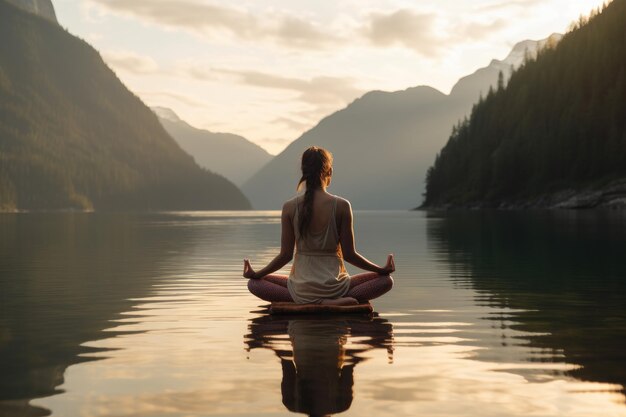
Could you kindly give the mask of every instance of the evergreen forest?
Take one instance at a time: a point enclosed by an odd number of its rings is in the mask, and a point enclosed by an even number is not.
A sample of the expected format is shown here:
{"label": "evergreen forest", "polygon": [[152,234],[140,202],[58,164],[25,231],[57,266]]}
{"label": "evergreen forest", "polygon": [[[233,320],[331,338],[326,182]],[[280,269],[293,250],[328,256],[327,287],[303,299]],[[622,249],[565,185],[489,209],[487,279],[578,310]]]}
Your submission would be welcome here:
{"label": "evergreen forest", "polygon": [[470,116],[455,126],[448,141],[427,173],[424,207],[487,206],[497,207],[504,202],[522,201],[566,189],[601,186],[614,180],[626,178],[626,0],[615,0],[587,18],[580,18],[557,45],[548,45],[540,51],[535,59],[528,59],[518,70],[514,71],[506,85],[503,80],[474,106]]}

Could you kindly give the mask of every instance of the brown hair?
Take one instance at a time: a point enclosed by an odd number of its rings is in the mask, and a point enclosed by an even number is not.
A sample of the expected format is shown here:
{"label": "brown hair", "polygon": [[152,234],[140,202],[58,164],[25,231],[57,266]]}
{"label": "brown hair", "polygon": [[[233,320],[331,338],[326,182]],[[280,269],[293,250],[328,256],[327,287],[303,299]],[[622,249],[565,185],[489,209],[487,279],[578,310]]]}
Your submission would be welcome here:
{"label": "brown hair", "polygon": [[301,236],[307,235],[307,231],[312,219],[314,194],[315,189],[320,188],[325,180],[331,176],[333,157],[330,152],[320,147],[312,146],[305,150],[302,155],[301,164],[302,176],[298,183],[298,190],[303,182],[306,188],[302,210],[299,219],[298,228]]}

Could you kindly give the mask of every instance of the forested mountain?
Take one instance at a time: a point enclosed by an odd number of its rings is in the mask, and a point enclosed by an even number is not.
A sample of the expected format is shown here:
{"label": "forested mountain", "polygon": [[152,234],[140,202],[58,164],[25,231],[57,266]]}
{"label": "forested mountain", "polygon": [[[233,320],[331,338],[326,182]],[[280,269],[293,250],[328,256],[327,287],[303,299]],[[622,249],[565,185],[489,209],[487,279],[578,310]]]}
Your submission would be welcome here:
{"label": "forested mountain", "polygon": [[49,20],[58,24],[55,11],[51,0],[4,0],[24,10]]}
{"label": "forested mountain", "polygon": [[[613,187],[610,183],[626,176],[626,0],[615,0],[588,20],[583,19],[554,47],[546,48],[513,73],[508,84],[491,92],[475,106],[469,118],[458,125],[428,173],[425,206],[565,206],[558,196],[564,193],[571,200],[589,200],[588,205],[614,204],[626,199],[626,187]],[[567,190],[602,190],[604,186],[612,187],[610,193],[596,192],[597,199],[567,194]]]}
{"label": "forested mountain", "polygon": [[175,142],[165,131],[152,111],[127,89],[104,63],[97,51],[83,41],[71,35],[55,24],[19,9],[4,1],[0,0],[0,210],[45,209],[246,209],[250,203],[235,186],[224,178],[202,169]]}
{"label": "forested mountain", "polygon": [[[407,209],[420,205],[423,190],[422,186],[427,169],[449,136],[453,126],[468,113],[481,94],[486,95],[490,86],[496,84],[499,72],[503,72],[505,82],[511,68],[521,64],[524,54],[533,54],[537,47],[543,45],[544,41],[524,41],[515,46],[509,56],[503,61],[493,60],[490,65],[460,80],[452,90],[450,95],[446,95],[430,87],[422,86],[394,92],[373,91],[356,100],[344,109],[330,115],[291,144],[243,185],[243,189],[255,208],[262,209],[279,209],[283,201],[294,195],[296,184],[299,178],[299,157],[308,146],[315,145],[327,148],[335,155],[335,173],[330,191],[348,198],[356,209]],[[551,40],[556,41],[560,35],[552,35]]]}
{"label": "forested mountain", "polygon": [[247,180],[272,158],[270,154],[259,146],[238,135],[227,133],[219,133],[196,128],[179,118],[171,109],[155,107],[154,110],[166,131],[174,138],[181,148],[194,157],[199,165],[225,177],[239,186]]}

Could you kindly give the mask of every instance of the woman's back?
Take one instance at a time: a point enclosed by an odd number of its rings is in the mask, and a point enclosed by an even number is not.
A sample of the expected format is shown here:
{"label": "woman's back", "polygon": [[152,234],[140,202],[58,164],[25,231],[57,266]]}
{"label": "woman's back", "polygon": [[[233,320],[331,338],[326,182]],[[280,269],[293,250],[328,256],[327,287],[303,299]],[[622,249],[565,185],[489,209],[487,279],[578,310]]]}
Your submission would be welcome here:
{"label": "woman's back", "polygon": [[[322,191],[320,190],[315,193],[312,206],[312,214],[308,230],[314,232],[323,231],[332,219],[336,222],[337,230],[339,230],[339,223],[336,214],[337,201],[338,197]],[[304,197],[302,196],[296,198],[298,212],[302,212],[304,204]]]}
{"label": "woman's back", "polygon": [[303,210],[303,197],[296,197],[293,221],[294,230],[296,238],[296,244],[297,252],[303,253],[310,252],[327,252],[331,254],[341,253],[338,250],[339,244],[338,221],[336,213],[337,209],[337,197],[325,193],[324,200],[318,204],[318,209],[314,208],[311,222],[304,235],[300,234],[299,226],[300,222],[300,217]]}
{"label": "woman's back", "polygon": [[339,243],[336,215],[337,197],[325,193],[324,199],[319,198],[317,214],[314,207],[312,219],[305,234],[299,234],[299,218],[303,209],[302,202],[303,198],[299,196],[294,199],[295,210],[293,220],[293,224],[296,237],[296,249],[295,258],[288,283],[288,289],[293,299],[299,303],[315,303],[328,298],[337,298],[342,296],[349,290],[349,276],[344,266]]}

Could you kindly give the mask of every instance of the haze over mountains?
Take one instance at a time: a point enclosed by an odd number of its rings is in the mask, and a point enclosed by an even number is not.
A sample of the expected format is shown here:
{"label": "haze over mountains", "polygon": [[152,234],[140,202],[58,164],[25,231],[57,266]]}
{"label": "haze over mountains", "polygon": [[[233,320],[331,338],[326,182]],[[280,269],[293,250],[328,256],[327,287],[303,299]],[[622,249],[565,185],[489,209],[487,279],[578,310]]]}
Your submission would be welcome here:
{"label": "haze over mountains", "polygon": [[[0,210],[96,209],[131,210],[247,209],[251,205],[236,186],[224,178],[200,168],[175,142],[165,131],[152,111],[124,86],[91,46],[70,34],[49,19],[44,19],[4,1],[0,0],[0,142]],[[46,9],[32,9],[38,13],[44,13]],[[22,5],[30,6],[32,2],[24,1]]]}
{"label": "haze over mountains", "polygon": [[419,86],[402,91],[390,92],[374,91],[366,94],[343,109],[323,119],[317,126],[306,132],[255,174],[242,188],[256,209],[279,209],[283,201],[294,195],[299,175],[299,159],[303,150],[312,145],[322,146],[333,152],[335,160],[335,173],[330,191],[348,198],[355,209],[407,209],[415,207],[421,203],[426,171],[450,135],[453,125],[469,113],[473,104],[493,86],[497,84],[500,70],[507,79],[512,67],[520,66],[527,54],[533,54],[548,41],[555,42],[561,37],[556,34],[545,40],[519,42],[504,61],[494,60],[489,65],[460,80],[448,95],[428,86]]}
{"label": "haze over mountains", "polygon": [[[127,90],[91,47],[59,28],[51,0],[0,0],[2,15],[0,19],[0,92],[4,98],[0,107],[0,210],[41,209],[205,209],[249,208],[248,201],[229,180],[240,185],[256,209],[279,209],[283,201],[294,195],[299,173],[299,159],[303,150],[312,145],[327,147],[335,155],[335,173],[330,191],[348,198],[356,209],[409,209],[421,204],[427,170],[448,139],[454,125],[470,113],[472,106],[498,84],[498,75],[503,74],[502,86],[506,84],[511,71],[547,44],[556,44],[562,36],[556,34],[544,40],[519,42],[504,60],[494,60],[487,66],[459,80],[448,95],[428,86],[420,86],[394,92],[372,91],[322,120],[274,158],[258,146],[237,135],[210,132],[190,126],[169,109],[155,108],[158,118],[135,96]],[[180,149],[192,155],[196,162]]]}
{"label": "haze over mountains", "polygon": [[181,120],[173,110],[161,107],[153,107],[153,111],[157,114],[161,123],[168,133],[174,138],[181,148],[194,157],[195,161],[201,166],[221,175],[240,186],[272,158],[270,154],[259,146],[238,135],[227,133],[218,133],[196,128]]}

